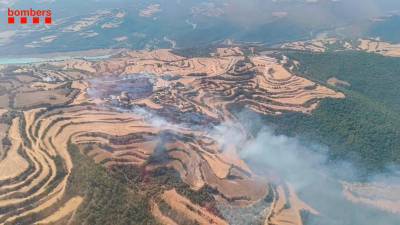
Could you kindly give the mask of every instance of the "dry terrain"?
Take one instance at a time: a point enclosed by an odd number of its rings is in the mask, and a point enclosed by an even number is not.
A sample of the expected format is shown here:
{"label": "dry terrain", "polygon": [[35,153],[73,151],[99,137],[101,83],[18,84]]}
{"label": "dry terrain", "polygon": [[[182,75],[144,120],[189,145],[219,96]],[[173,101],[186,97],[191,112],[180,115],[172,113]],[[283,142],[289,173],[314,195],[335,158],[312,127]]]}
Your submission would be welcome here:
{"label": "dry terrain", "polygon": [[343,182],[342,184],[344,189],[343,192],[344,196],[349,200],[355,203],[363,204],[377,208],[386,211],[393,213],[400,213],[400,185],[389,185],[382,183],[351,183]]}
{"label": "dry terrain", "polygon": [[308,41],[300,41],[296,42],[286,43],[280,46],[281,48],[286,49],[291,49],[295,50],[308,51],[320,53],[325,52],[329,50],[340,51],[349,50],[362,51],[379,54],[386,56],[393,57],[400,57],[400,44],[395,44],[386,42],[376,39],[360,39],[353,41],[340,40],[333,38],[324,38],[320,39],[315,39]]}
{"label": "dry terrain", "polygon": [[206,204],[215,204],[243,208],[261,205],[265,212],[262,220],[267,224],[302,224],[301,211],[315,212],[298,198],[287,184],[270,185],[268,179],[258,177],[236,153],[241,150],[234,146],[221,144],[210,132],[213,126],[226,122],[235,122],[235,117],[229,112],[232,106],[242,106],[261,114],[275,115],[290,112],[312,113],[323,98],[345,98],[343,94],[299,76],[284,67],[289,59],[272,55],[258,55],[246,56],[240,48],[219,48],[207,57],[184,57],[168,50],[146,51],[125,51],[108,59],[99,61],[71,60],[31,65],[5,67],[0,72],[1,107],[3,111],[0,134],[3,139],[0,157],[0,223],[16,223],[19,219],[35,215],[33,220],[40,225],[73,220],[75,213],[86,199],[82,196],[66,196],[69,179],[74,168],[69,149],[70,144],[77,145],[80,152],[111,171],[114,167],[139,168],[149,172],[167,168],[177,171],[182,182],[193,192],[208,190],[214,198],[213,202],[203,203],[194,202],[173,189],[163,191],[151,197],[149,210],[161,224],[228,224],[232,222]]}

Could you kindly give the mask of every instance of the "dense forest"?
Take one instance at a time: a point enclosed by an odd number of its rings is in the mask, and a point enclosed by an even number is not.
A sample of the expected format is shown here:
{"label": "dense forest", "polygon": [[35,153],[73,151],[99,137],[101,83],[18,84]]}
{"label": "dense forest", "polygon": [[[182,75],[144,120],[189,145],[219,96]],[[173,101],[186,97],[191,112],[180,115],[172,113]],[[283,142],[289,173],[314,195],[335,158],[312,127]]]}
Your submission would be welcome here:
{"label": "dense forest", "polygon": [[265,117],[266,124],[272,124],[278,133],[294,136],[300,136],[324,144],[330,148],[330,155],[332,159],[343,159],[351,161],[368,173],[383,171],[390,166],[400,164],[400,119],[399,115],[400,109],[400,59],[360,52],[330,52],[326,53],[288,52],[288,56],[292,59],[301,62],[297,72],[303,76],[325,85],[327,80],[332,77],[348,82],[350,86],[332,87],[346,94],[346,99],[342,100],[327,99],[323,101],[318,109],[311,116],[297,113],[291,113],[276,117]]}

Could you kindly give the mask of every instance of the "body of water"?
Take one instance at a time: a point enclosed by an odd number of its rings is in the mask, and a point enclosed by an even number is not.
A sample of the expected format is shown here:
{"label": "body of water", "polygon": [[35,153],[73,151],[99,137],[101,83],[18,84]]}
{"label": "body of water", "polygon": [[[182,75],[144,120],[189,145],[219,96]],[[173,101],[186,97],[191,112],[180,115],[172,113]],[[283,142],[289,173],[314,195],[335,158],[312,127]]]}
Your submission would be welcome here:
{"label": "body of water", "polygon": [[103,55],[101,56],[82,56],[78,57],[64,56],[49,58],[33,57],[29,57],[23,58],[25,57],[17,58],[0,58],[0,65],[13,65],[26,64],[41,63],[59,61],[71,59],[83,59],[93,61],[97,60],[106,59],[110,57],[112,55]]}

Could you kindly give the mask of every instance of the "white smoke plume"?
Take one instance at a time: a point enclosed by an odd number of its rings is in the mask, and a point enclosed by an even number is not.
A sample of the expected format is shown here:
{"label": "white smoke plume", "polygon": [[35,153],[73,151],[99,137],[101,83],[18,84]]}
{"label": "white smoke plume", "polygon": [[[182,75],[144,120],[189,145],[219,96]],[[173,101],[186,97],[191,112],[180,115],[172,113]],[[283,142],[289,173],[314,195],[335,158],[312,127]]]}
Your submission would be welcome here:
{"label": "white smoke plume", "polygon": [[[265,125],[252,137],[244,134],[237,124],[229,123],[216,127],[212,133],[222,144],[235,144],[240,151],[240,155],[255,172],[262,176],[275,175],[292,186],[301,199],[318,211],[320,215],[308,219],[304,224],[319,225],[341,225],[345,224],[358,225],[373,225],[377,224],[396,225],[400,219],[400,214],[391,213],[389,209],[381,208],[377,204],[367,204],[361,201],[357,203],[347,199],[344,193],[344,183],[355,185],[362,184],[376,192],[367,197],[377,202],[388,200],[395,204],[400,201],[396,194],[391,194],[388,190],[400,191],[399,169],[393,168],[391,173],[379,174],[365,178],[361,181],[359,176],[360,171],[349,162],[341,161],[330,162],[328,155],[329,148],[316,143],[305,142],[300,137],[290,137],[282,135],[276,135],[273,129]],[[245,121],[247,127],[252,126],[261,126],[256,117],[252,120],[243,116],[240,120]],[[390,187],[391,189],[379,189],[374,186],[383,187]],[[363,188],[360,193],[355,194],[363,194]]]}

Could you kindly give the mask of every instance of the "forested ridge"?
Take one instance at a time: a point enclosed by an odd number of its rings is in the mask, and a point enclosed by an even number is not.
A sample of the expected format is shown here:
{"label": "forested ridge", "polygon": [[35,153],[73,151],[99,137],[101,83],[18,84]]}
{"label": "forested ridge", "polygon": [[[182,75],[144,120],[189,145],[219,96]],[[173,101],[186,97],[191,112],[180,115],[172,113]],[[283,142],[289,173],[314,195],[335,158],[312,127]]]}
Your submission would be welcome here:
{"label": "forested ridge", "polygon": [[328,146],[330,150],[330,158],[349,160],[359,167],[364,168],[366,172],[374,172],[383,171],[391,166],[400,164],[400,59],[360,52],[340,52],[316,53],[296,52],[288,54],[291,59],[299,61],[300,65],[297,72],[301,75],[325,85],[327,80],[332,77],[348,82],[351,86],[332,87],[346,94],[346,99],[340,100],[328,99],[322,101],[320,106],[311,116],[298,113],[290,113],[277,117],[269,116],[264,118],[268,124],[273,124],[278,133],[302,137]]}

